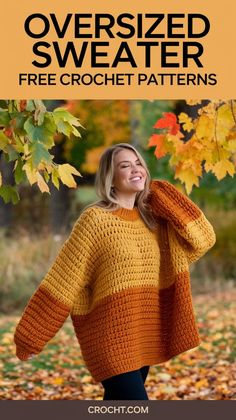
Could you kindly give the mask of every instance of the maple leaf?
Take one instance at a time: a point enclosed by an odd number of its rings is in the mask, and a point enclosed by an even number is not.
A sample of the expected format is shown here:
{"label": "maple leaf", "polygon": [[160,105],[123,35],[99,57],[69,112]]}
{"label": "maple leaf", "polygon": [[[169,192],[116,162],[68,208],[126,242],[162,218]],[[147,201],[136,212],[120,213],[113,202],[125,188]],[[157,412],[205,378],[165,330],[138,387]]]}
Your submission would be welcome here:
{"label": "maple leaf", "polygon": [[186,113],[183,112],[182,111],[178,117],[179,122],[183,124],[183,129],[188,132],[190,132],[194,127],[192,120]]}
{"label": "maple leaf", "polygon": [[166,150],[164,141],[166,136],[163,134],[152,134],[152,135],[149,140],[148,147],[155,146],[157,146],[154,153],[157,158],[160,158],[166,155],[167,151]]}
{"label": "maple leaf", "polygon": [[214,166],[211,162],[208,161],[204,163],[204,168],[206,172],[208,172],[212,171],[212,170]]}
{"label": "maple leaf", "polygon": [[175,179],[177,179],[181,180],[181,182],[185,184],[186,188],[187,194],[190,194],[192,190],[193,185],[199,186],[199,179],[197,175],[193,169],[190,164],[185,163],[185,169],[183,166],[183,161],[176,166]]}
{"label": "maple leaf", "polygon": [[49,193],[49,188],[47,184],[41,174],[37,171],[36,173],[37,183],[41,191],[41,192],[45,192]]}
{"label": "maple leaf", "polygon": [[163,115],[165,116],[157,120],[157,121],[153,127],[156,128],[167,128],[170,134],[176,135],[178,132],[180,128],[180,126],[181,125],[177,124],[177,118],[175,114],[170,112],[164,112]]}
{"label": "maple leaf", "polygon": [[186,104],[193,106],[196,105],[201,104],[201,100],[188,99],[187,101],[186,99]]}
{"label": "maple leaf", "polygon": [[58,168],[58,173],[60,177],[62,182],[69,187],[74,188],[76,188],[77,185],[72,175],[73,174],[78,176],[82,176],[76,169],[69,164],[59,164],[57,170]]}
{"label": "maple leaf", "polygon": [[234,125],[234,121],[232,113],[229,105],[227,104],[223,104],[218,110],[216,128],[216,135],[217,139],[220,143],[224,142],[229,134],[230,130],[232,129]]}
{"label": "maple leaf", "polygon": [[216,176],[218,180],[220,180],[224,178],[226,175],[228,171],[229,175],[233,177],[233,176],[235,173],[235,168],[232,162],[227,159],[222,159],[224,160],[219,161],[213,166],[212,170],[213,172]]}
{"label": "maple leaf", "polygon": [[196,128],[196,135],[198,139],[207,139],[209,143],[214,137],[215,135],[215,124],[214,119],[206,115],[201,115],[199,118]]}

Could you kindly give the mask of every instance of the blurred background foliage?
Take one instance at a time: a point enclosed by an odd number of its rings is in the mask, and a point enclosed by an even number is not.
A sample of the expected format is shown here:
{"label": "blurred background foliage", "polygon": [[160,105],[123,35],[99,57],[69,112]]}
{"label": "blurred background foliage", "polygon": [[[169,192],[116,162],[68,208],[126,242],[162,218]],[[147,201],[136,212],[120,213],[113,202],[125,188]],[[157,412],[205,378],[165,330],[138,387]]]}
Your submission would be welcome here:
{"label": "blurred background foliage", "polygon": [[[44,101],[47,109],[52,110],[59,106],[65,106],[71,113],[79,118],[83,127],[81,140],[75,138],[65,139],[62,134],[56,138],[53,152],[55,162],[60,163],[68,162],[80,171],[84,178],[75,177],[79,188],[71,189],[62,185],[59,192],[50,184],[51,195],[39,192],[38,187],[27,184],[20,185],[21,202],[14,206],[0,202],[0,310],[4,313],[11,313],[22,309],[44,276],[85,205],[97,200],[93,184],[99,159],[105,148],[115,143],[126,142],[133,144],[139,151],[147,163],[152,178],[166,179],[182,189],[182,185],[174,179],[174,175],[168,163],[169,155],[158,160],[154,154],[154,147],[147,147],[148,140],[154,131],[153,126],[163,112],[186,112],[186,101],[149,101],[105,100],[51,101]],[[217,238],[215,246],[199,261],[191,267],[193,292],[209,292],[218,288],[235,286],[236,276],[236,196],[235,179],[228,175],[219,182],[212,173],[208,173],[201,179],[199,188],[194,187],[189,197],[200,206],[214,227]],[[11,179],[11,171],[8,167],[9,179]]]}

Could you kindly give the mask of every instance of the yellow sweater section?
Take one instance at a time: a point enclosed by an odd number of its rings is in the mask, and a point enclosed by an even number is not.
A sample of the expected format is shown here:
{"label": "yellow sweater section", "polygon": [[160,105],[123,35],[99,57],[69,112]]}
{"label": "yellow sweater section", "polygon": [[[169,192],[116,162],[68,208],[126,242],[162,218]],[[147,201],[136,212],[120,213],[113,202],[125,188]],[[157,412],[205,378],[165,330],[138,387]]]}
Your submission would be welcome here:
{"label": "yellow sweater section", "polygon": [[[100,208],[88,208],[82,214],[75,225],[70,238],[52,269],[40,285],[45,286],[60,301],[71,307],[72,313],[85,314],[93,309],[98,301],[110,294],[118,292],[128,287],[151,285],[158,286],[160,255],[156,233],[151,232],[140,217],[136,220],[124,220],[119,216]],[[73,263],[73,272],[67,268]]]}

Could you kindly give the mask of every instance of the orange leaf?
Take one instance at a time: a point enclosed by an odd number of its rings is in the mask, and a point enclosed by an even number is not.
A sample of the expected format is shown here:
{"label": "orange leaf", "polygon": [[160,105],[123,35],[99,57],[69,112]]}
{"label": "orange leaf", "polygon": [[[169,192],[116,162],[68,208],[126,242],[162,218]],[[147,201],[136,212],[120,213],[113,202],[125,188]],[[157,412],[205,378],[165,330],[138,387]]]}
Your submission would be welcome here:
{"label": "orange leaf", "polygon": [[180,126],[181,125],[177,124],[177,119],[175,114],[168,112],[163,113],[164,117],[163,117],[158,120],[157,121],[153,127],[156,128],[168,128],[170,133],[171,134],[176,135],[179,130]]}
{"label": "orange leaf", "polygon": [[203,388],[207,388],[209,385],[209,383],[207,379],[206,378],[202,378],[204,379],[201,379],[195,383],[195,387],[198,389]]}
{"label": "orange leaf", "polygon": [[166,136],[163,134],[153,134],[150,138],[149,140],[148,147],[155,146],[157,146],[154,153],[157,158],[161,158],[162,157],[166,154],[166,150],[164,142],[164,140]]}

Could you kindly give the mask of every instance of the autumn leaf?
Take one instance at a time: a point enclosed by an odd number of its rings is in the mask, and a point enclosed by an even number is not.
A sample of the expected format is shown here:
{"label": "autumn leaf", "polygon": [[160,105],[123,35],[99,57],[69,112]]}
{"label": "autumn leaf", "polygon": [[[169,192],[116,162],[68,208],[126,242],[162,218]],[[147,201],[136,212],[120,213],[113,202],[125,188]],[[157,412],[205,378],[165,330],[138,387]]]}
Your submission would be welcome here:
{"label": "autumn leaf", "polygon": [[194,127],[192,120],[186,113],[182,112],[181,112],[178,118],[179,121],[182,125],[183,123],[183,129],[188,132],[190,132]]}
{"label": "autumn leaf", "polygon": [[59,188],[59,173],[57,169],[55,168],[52,169],[52,173],[51,177],[53,178],[51,178],[53,183],[58,190]]}
{"label": "autumn leaf", "polygon": [[205,378],[204,378],[200,380],[195,383],[195,387],[198,389],[202,388],[206,388],[209,387],[209,383],[207,379]]}
{"label": "autumn leaf", "polygon": [[58,173],[63,183],[69,187],[74,188],[76,188],[77,185],[72,175],[72,174],[80,176],[82,176],[76,169],[69,164],[61,164],[63,165],[58,165]]}
{"label": "autumn leaf", "polygon": [[53,378],[52,383],[56,385],[62,385],[64,382],[64,378],[62,377],[55,377],[57,378]]}
{"label": "autumn leaf", "polygon": [[[157,158],[164,156],[164,152],[170,155],[169,162],[170,167],[174,170],[175,179],[179,179],[185,185],[187,193],[191,192],[193,185],[199,186],[199,177],[203,177],[203,166],[206,173],[211,171],[219,181],[229,174],[231,176],[235,176],[236,160],[236,110],[236,101],[232,100],[228,101],[218,99],[209,101],[207,104],[198,108],[198,116],[193,120],[187,113],[181,112],[178,116],[178,122],[182,125],[183,129],[189,132],[193,131],[192,135],[185,140],[179,128],[176,117],[173,113],[163,113],[163,117],[158,120],[153,128],[166,129],[165,133],[154,135],[149,139],[148,146],[153,145],[157,146],[154,152]],[[191,105],[201,104],[202,101],[189,100],[187,102]]]}
{"label": "autumn leaf", "polygon": [[214,166],[214,164],[208,161],[204,163],[204,168],[207,173],[211,171],[212,171],[212,170]]}
{"label": "autumn leaf", "polygon": [[215,133],[215,124],[214,119],[210,118],[206,115],[201,115],[199,118],[199,119],[196,126],[196,134],[197,138],[202,139],[207,139],[207,141],[212,141],[210,140],[214,139]]}
{"label": "autumn leaf", "polygon": [[186,102],[187,104],[192,106],[196,105],[201,104],[202,101],[201,100],[190,99],[186,100]]}
{"label": "autumn leaf", "polygon": [[38,186],[41,191],[41,192],[45,192],[50,193],[49,188],[47,184],[41,174],[37,171],[36,174],[37,182]]}
{"label": "autumn leaf", "polygon": [[171,134],[176,135],[180,128],[179,124],[177,124],[177,118],[175,114],[168,112],[163,113],[164,117],[163,117],[158,120],[157,121],[153,127],[156,128],[168,128],[168,130],[170,133]]}
{"label": "autumn leaf", "polygon": [[175,179],[177,178],[181,180],[181,182],[185,183],[187,194],[190,194],[192,190],[193,185],[199,186],[199,179],[198,177],[191,166],[190,164],[189,167],[186,163],[184,168],[183,165],[183,163],[180,163],[176,166]]}
{"label": "autumn leaf", "polygon": [[228,159],[224,159],[219,161],[213,166],[212,171],[216,176],[218,180],[219,180],[223,179],[226,175],[227,173],[232,177],[234,176],[235,172],[235,167],[232,162],[231,163]]}
{"label": "autumn leaf", "polygon": [[165,143],[164,141],[166,136],[163,134],[152,134],[152,135],[149,140],[148,147],[155,146],[156,146],[155,152],[154,153],[157,158],[160,158],[166,155],[166,150]]}
{"label": "autumn leaf", "polygon": [[76,127],[80,127],[83,128],[78,118],[75,117],[71,114],[64,108],[59,107],[54,110],[53,115],[54,121],[56,125],[57,129],[59,133],[62,133],[69,137],[72,132],[76,137],[81,137],[81,135],[79,131],[78,131]]}
{"label": "autumn leaf", "polygon": [[29,159],[22,167],[22,168],[26,173],[28,179],[31,185],[37,182],[37,177],[36,173],[37,171],[36,169],[32,167],[32,163]]}
{"label": "autumn leaf", "polygon": [[217,114],[216,129],[216,133],[217,141],[220,143],[224,143],[227,138],[229,134],[230,129],[234,127],[235,124],[233,116],[229,104],[224,104],[218,109]]}

